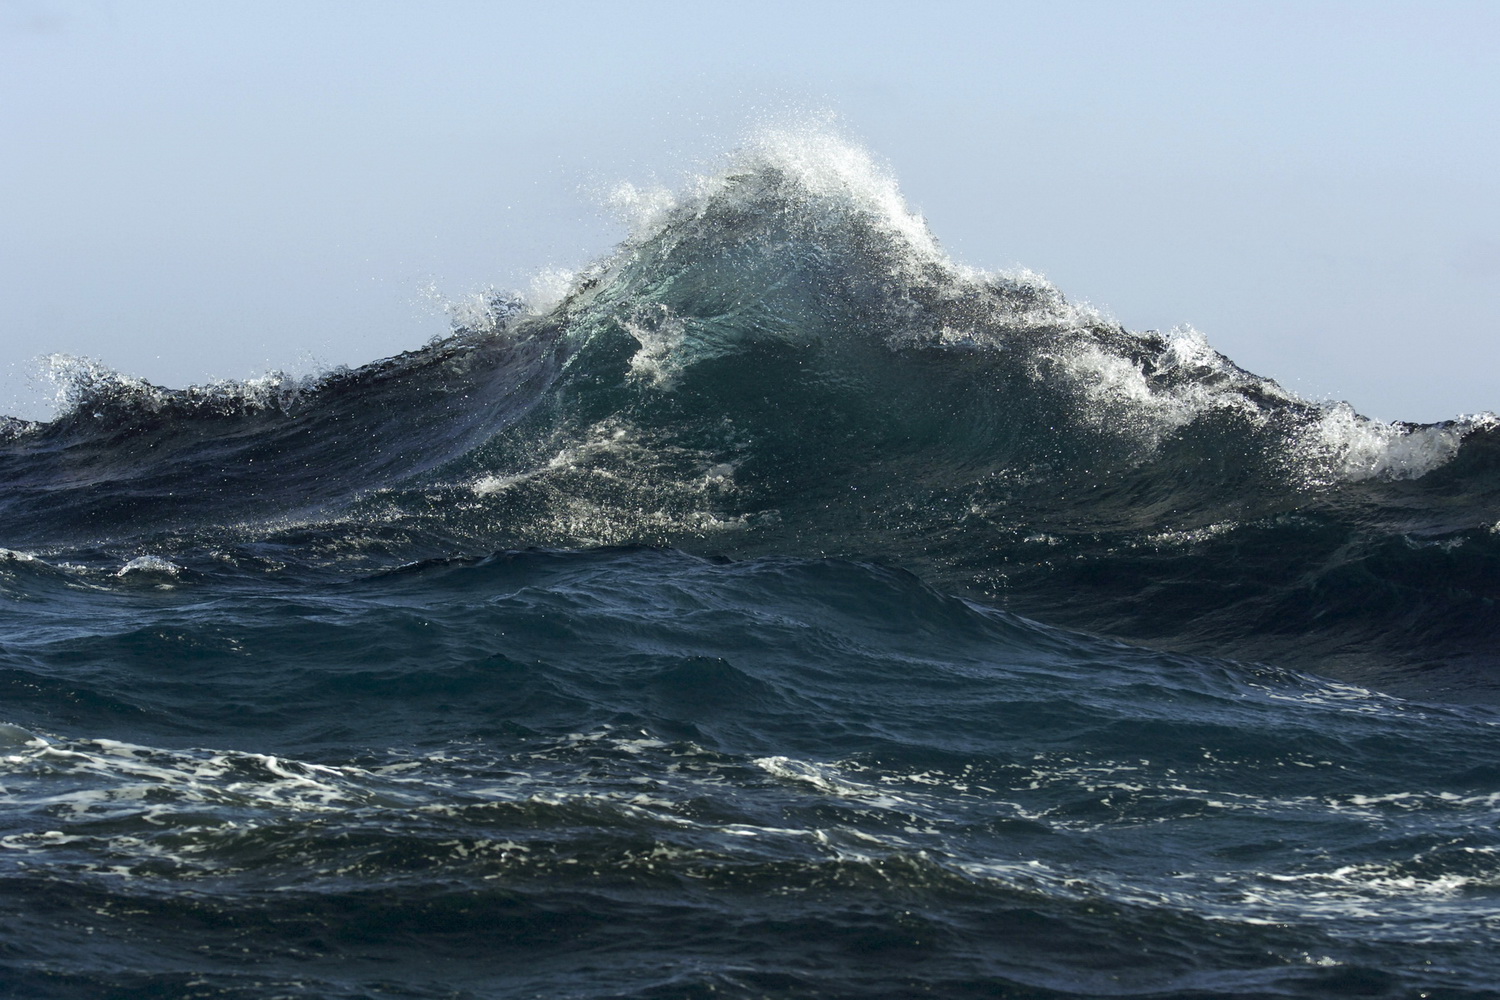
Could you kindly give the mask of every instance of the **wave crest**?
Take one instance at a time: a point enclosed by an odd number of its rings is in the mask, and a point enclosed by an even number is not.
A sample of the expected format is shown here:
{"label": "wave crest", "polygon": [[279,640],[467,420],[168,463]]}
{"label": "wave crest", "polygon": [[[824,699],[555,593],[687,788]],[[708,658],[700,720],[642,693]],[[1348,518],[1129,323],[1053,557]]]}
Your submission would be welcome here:
{"label": "wave crest", "polygon": [[[14,425],[0,453],[6,543],[65,548],[107,536],[116,553],[158,552],[187,567],[193,547],[277,544],[277,563],[357,564],[520,546],[669,545],[738,555],[827,553],[907,565],[952,590],[1100,631],[1218,652],[1296,656],[1314,633],[1333,647],[1354,635],[1365,652],[1447,643],[1473,651],[1498,638],[1490,628],[1434,637],[1433,625],[1493,598],[1500,482],[1493,414],[1428,425],[1371,422],[1344,404],[1313,403],[1233,363],[1194,329],[1134,332],[1029,272],[984,272],[954,262],[903,199],[893,177],[863,149],[826,134],[770,131],[674,194],[622,187],[618,201],[635,215],[630,235],[612,254],[576,274],[553,273],[527,296],[486,293],[448,307],[454,330],[419,350],[357,369],[168,391],[83,361],[58,360],[63,412],[49,425]],[[1392,631],[1380,623],[1392,593],[1430,618]]]}

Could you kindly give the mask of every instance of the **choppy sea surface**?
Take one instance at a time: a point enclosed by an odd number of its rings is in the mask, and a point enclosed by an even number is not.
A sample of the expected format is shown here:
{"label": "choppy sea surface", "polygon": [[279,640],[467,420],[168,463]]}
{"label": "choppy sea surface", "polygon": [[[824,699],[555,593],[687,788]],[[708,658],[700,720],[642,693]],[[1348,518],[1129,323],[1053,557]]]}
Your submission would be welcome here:
{"label": "choppy sea surface", "polygon": [[678,193],[621,190],[638,212],[632,236],[551,300],[487,297],[457,317],[451,336],[360,369],[169,390],[81,361],[67,364],[65,402],[50,422],[0,421],[0,994],[28,998],[1500,997],[1500,420],[1487,413],[1429,425],[1374,422],[1240,369],[1193,330],[1131,332],[1028,273],[984,273],[952,262],[867,153],[826,136],[767,134]]}

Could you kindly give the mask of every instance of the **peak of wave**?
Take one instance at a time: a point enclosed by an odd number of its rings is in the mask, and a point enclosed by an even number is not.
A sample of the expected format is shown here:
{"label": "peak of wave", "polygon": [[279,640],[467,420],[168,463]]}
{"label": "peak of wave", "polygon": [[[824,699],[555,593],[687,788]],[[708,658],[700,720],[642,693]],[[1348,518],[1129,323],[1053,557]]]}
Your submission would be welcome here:
{"label": "peak of wave", "polygon": [[895,177],[861,146],[836,135],[816,129],[767,129],[759,132],[715,169],[693,176],[679,193],[660,187],[643,189],[627,182],[616,187],[609,197],[610,205],[632,226],[627,246],[642,246],[685,224],[707,220],[710,225],[742,224],[770,216],[829,235],[829,230],[857,219],[865,228],[903,244],[904,251],[929,261],[947,263],[947,258],[921,216],[911,210],[901,194]]}
{"label": "peak of wave", "polygon": [[[964,354],[951,376],[961,382],[980,369],[1008,368],[1012,375],[1006,390],[1017,396],[1047,394],[1064,398],[1062,423],[1076,431],[1112,435],[1139,460],[1159,452],[1163,443],[1228,417],[1244,425],[1243,436],[1275,438],[1255,449],[1272,452],[1284,478],[1303,487],[1369,479],[1416,478],[1449,461],[1483,417],[1425,427],[1367,420],[1343,404],[1312,403],[1236,365],[1188,326],[1165,334],[1134,333],[1085,304],[1074,303],[1038,274],[982,272],[955,262],[904,200],[893,176],[860,146],[814,128],[762,132],[716,169],[694,177],[677,192],[620,185],[612,200],[632,223],[631,234],[615,255],[582,274],[552,316],[580,346],[578,367],[597,380],[622,370],[641,389],[672,392],[696,366],[732,355],[746,359],[769,344],[830,353],[846,366],[862,350],[863,371],[827,371],[828,380],[862,380],[878,393],[882,384],[909,378],[912,359]],[[893,371],[872,376],[868,364],[872,346],[891,354]]]}

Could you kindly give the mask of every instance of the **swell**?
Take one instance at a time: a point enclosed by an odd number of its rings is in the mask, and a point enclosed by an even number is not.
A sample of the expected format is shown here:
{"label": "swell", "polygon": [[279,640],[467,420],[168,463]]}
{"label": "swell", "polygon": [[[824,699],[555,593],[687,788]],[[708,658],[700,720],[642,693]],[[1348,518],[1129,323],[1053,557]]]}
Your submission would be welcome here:
{"label": "swell", "polygon": [[403,561],[526,546],[660,545],[732,555],[839,555],[909,567],[937,586],[1049,620],[1171,648],[1270,660],[1376,681],[1468,692],[1495,685],[1500,589],[1500,426],[1491,414],[1428,425],[1369,422],[1342,404],[1311,403],[1231,363],[1193,330],[1135,333],[1064,296],[1036,275],[980,273],[954,264],[864,153],[822,136],[769,136],[677,197],[632,195],[651,208],[617,252],[580,276],[557,306],[532,312],[495,302],[488,315],[421,351],[304,383],[169,392],[114,377],[78,377],[71,406],[51,424],[11,426],[0,453],[2,544],[113,567],[148,552],[189,567],[369,569]]}
{"label": "swell", "polygon": [[340,369],[310,379],[276,375],[251,383],[228,383],[178,390],[161,388],[81,361],[64,366],[67,399],[61,416],[44,424],[15,422],[0,439],[1,517],[11,543],[50,544],[80,538],[131,537],[145,530],[186,531],[230,523],[302,515],[341,505],[369,490],[432,468],[482,441],[532,407],[560,364],[556,348],[539,329],[522,339],[505,338],[498,324],[481,337],[461,332],[426,348],[352,370]]}
{"label": "swell", "polygon": [[926,989],[957,996],[1323,996],[1348,993],[1486,995],[1497,965],[1486,929],[1500,875],[1494,712],[1409,702],[1283,670],[1153,652],[1045,626],[945,595],[904,572],[835,560],[775,558],[730,562],[634,548],[436,560],[334,585],[263,587],[253,596],[183,577],[174,592],[117,583],[44,604],[0,603],[6,641],[0,839],[10,869],[0,891],[6,984],[22,995],[118,995],[117,976],[144,995],[195,996],[176,972],[190,970],[224,996],[339,996],[423,994],[442,955],[441,995],[673,996],[677,994],[899,996]]}

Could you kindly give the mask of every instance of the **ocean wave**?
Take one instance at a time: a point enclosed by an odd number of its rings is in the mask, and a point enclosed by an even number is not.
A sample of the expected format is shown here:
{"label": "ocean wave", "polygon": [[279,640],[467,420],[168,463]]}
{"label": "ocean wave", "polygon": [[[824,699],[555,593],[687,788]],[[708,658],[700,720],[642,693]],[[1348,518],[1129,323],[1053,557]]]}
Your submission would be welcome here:
{"label": "ocean wave", "polygon": [[236,565],[350,566],[526,546],[660,545],[733,555],[824,553],[899,564],[960,593],[1085,628],[1183,649],[1322,662],[1335,672],[1362,658],[1366,676],[1492,656],[1496,631],[1471,617],[1495,598],[1500,487],[1493,413],[1428,425],[1369,421],[1344,404],[1308,401],[1232,363],[1194,329],[1133,332],[1029,272],[987,272],[956,263],[902,198],[894,177],[860,147],[823,133],[769,132],[675,191],[620,187],[614,200],[631,218],[630,234],[615,251],[579,273],[548,273],[528,295],[486,293],[450,306],[452,334],[415,351],[356,369],[166,390],[83,361],[57,360],[62,408],[50,423],[9,422],[0,436],[0,544],[119,565],[147,551],[186,567],[226,552]]}

